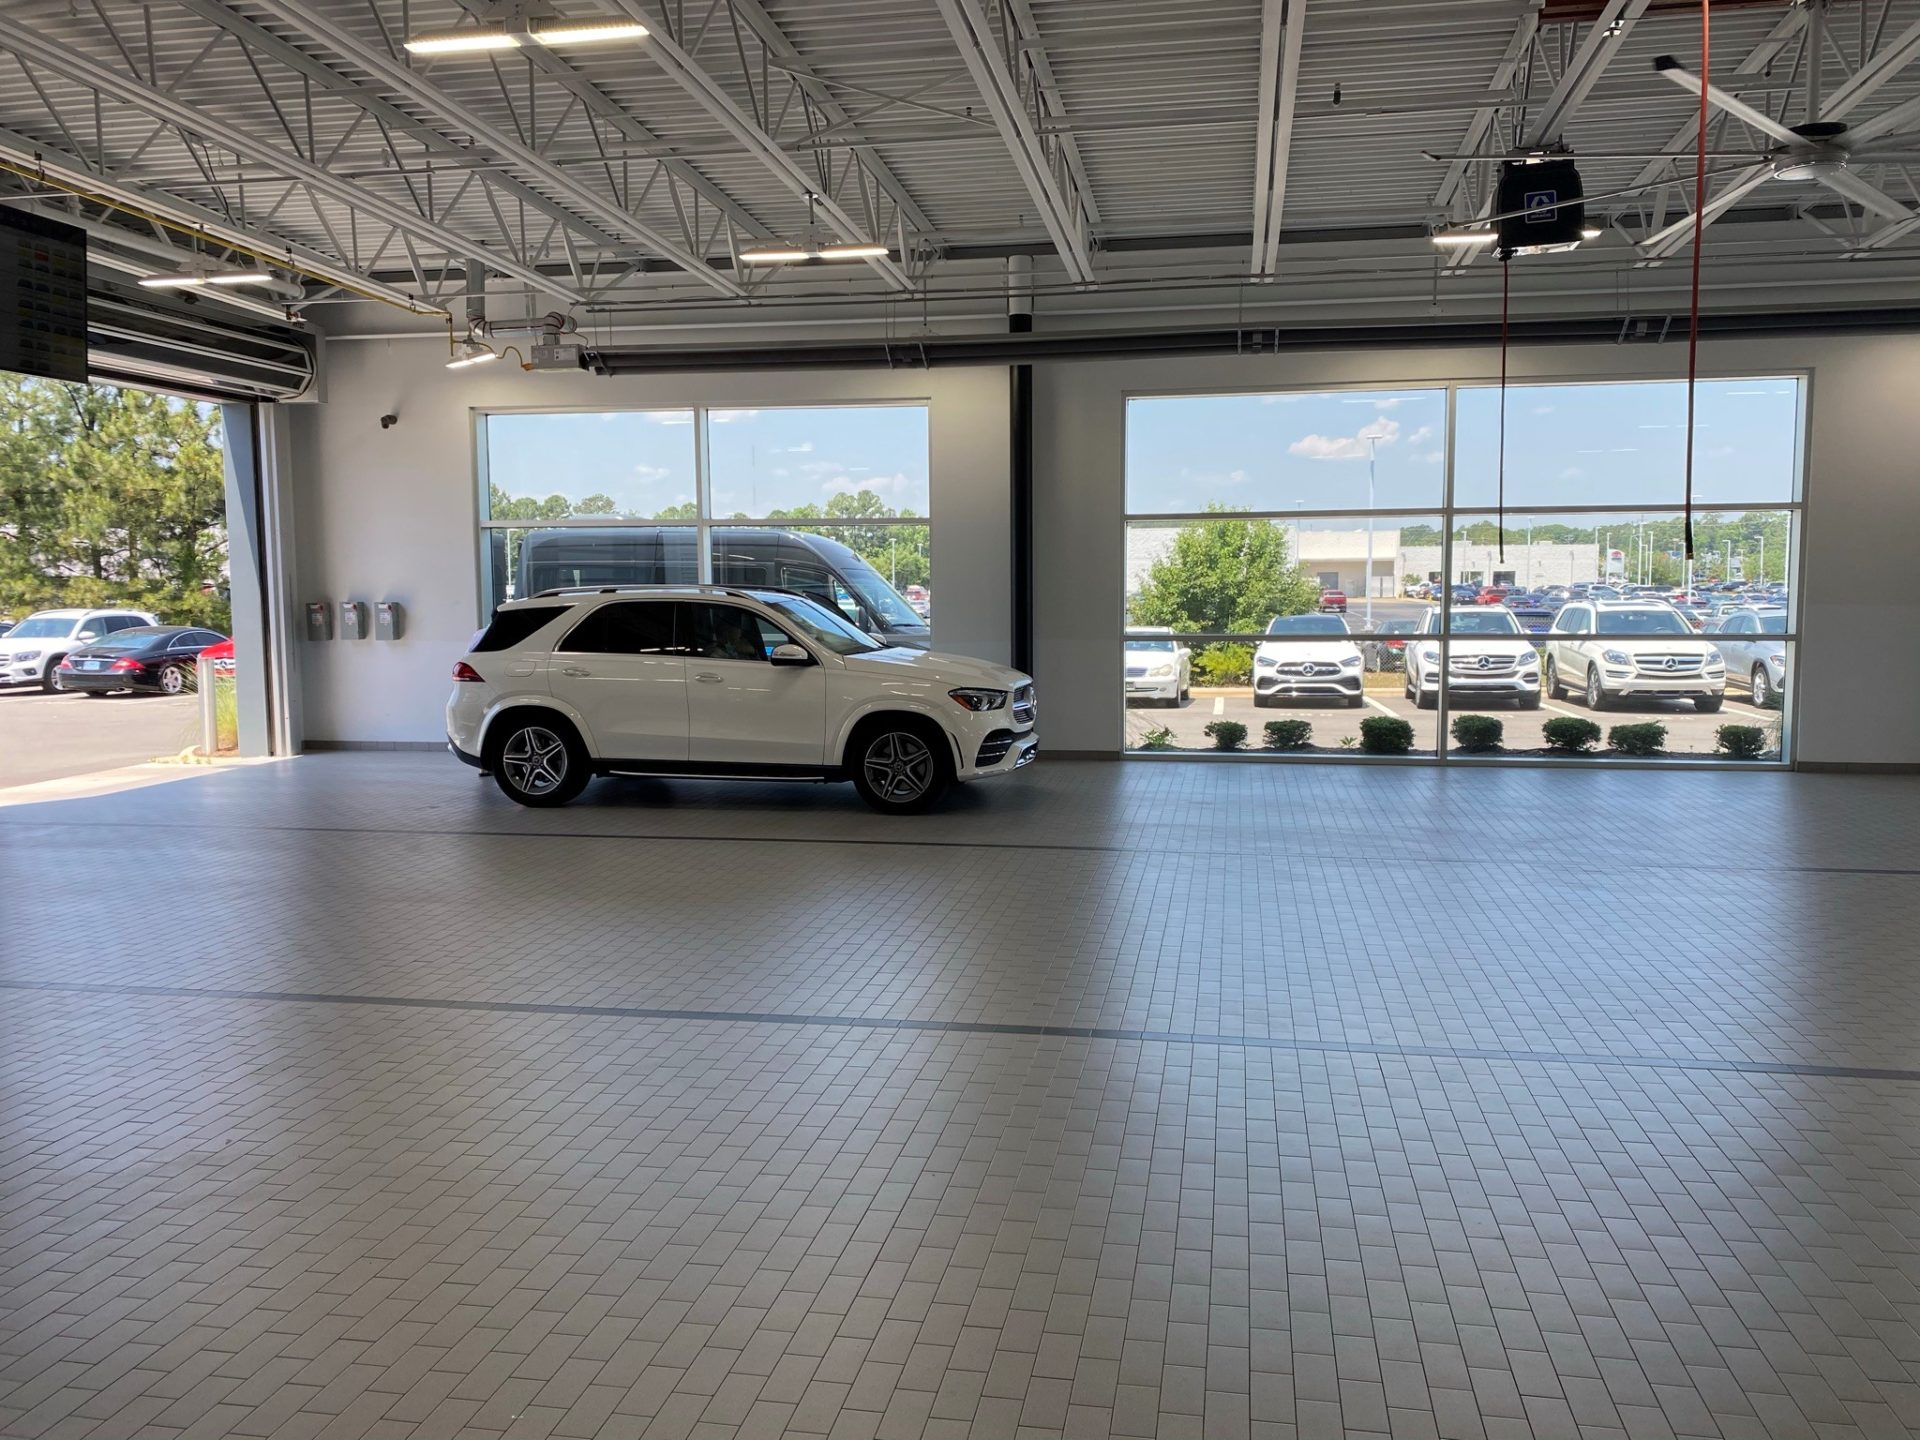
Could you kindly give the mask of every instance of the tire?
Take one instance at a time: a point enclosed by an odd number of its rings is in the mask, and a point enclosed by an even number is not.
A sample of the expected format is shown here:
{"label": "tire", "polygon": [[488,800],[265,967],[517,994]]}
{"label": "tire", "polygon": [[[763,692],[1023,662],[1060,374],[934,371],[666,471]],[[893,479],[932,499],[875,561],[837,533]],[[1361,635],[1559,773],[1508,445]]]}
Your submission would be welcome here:
{"label": "tire", "polygon": [[517,803],[534,808],[550,808],[566,804],[580,794],[591,777],[590,760],[573,727],[561,717],[532,710],[497,720],[487,742],[487,767],[502,792]]}
{"label": "tire", "polygon": [[1751,676],[1751,702],[1757,708],[1771,708],[1774,700],[1774,694],[1767,668],[1763,664],[1754,666]]}
{"label": "tire", "polygon": [[1545,674],[1546,688],[1550,697],[1556,700],[1564,699],[1566,694],[1565,688],[1560,682],[1555,662],[1550,657],[1545,663]]}
{"label": "tire", "polygon": [[63,689],[59,682],[57,672],[59,664],[66,658],[63,654],[50,657],[41,679],[41,687],[44,693],[61,693]]}
{"label": "tire", "polygon": [[159,678],[159,688],[161,693],[171,696],[184,694],[197,688],[197,676],[186,667],[178,664],[169,664],[162,667]]}
{"label": "tire", "polygon": [[1349,697],[1346,702],[1346,708],[1363,708],[1366,702],[1364,692],[1363,693]]}
{"label": "tire", "polygon": [[1264,696],[1256,692],[1254,696],[1254,704],[1256,709],[1265,708],[1273,708],[1274,702],[1272,697],[1268,696]]}
{"label": "tire", "polygon": [[903,717],[884,717],[861,732],[849,749],[847,764],[857,791],[870,807],[883,814],[914,814],[927,812],[944,794],[954,779],[951,748],[944,735],[928,724]]}
{"label": "tire", "polygon": [[1589,666],[1585,687],[1585,698],[1590,709],[1600,711],[1608,709],[1611,703],[1596,666]]}
{"label": "tire", "polygon": [[1700,713],[1716,713],[1722,710],[1724,696],[1715,696],[1708,698],[1695,698],[1693,702],[1696,711]]}
{"label": "tire", "polygon": [[1438,688],[1431,696],[1426,692],[1425,687],[1421,685],[1413,695],[1414,703],[1419,710],[1432,710],[1437,707],[1438,699]]}
{"label": "tire", "polygon": [[1191,692],[1190,681],[1183,681],[1176,700],[1176,707],[1191,703]]}

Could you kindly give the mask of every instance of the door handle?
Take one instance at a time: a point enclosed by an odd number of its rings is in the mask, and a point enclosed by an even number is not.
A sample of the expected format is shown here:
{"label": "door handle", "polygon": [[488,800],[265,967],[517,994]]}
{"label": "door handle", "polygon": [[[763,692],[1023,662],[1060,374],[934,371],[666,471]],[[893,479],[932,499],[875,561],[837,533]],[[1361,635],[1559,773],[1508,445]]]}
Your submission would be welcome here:
{"label": "door handle", "polygon": [[562,667],[562,673],[568,676],[583,677],[588,676],[592,673],[584,668],[570,666]]}
{"label": "door handle", "polygon": [[703,683],[721,683],[723,678],[719,675],[711,672],[704,672],[696,674],[693,678],[697,681]]}

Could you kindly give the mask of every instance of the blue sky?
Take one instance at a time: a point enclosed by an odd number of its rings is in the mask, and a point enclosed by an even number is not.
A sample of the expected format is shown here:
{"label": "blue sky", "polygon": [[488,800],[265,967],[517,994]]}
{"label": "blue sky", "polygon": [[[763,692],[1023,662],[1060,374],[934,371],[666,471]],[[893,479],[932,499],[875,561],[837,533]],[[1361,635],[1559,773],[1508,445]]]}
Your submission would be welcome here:
{"label": "blue sky", "polygon": [[[1127,404],[1127,508],[1134,513],[1200,511],[1210,502],[1271,512],[1367,508],[1369,447],[1374,454],[1374,506],[1414,512],[1438,509],[1444,486],[1444,394],[1438,390],[1135,398]],[[1680,382],[1511,387],[1507,405],[1507,504],[1677,506],[1683,497],[1685,386]],[[1797,453],[1794,380],[1705,381],[1699,386],[1695,498],[1704,503],[1790,500]],[[1498,390],[1477,388],[1459,393],[1455,504],[1463,507],[1495,504]]]}
{"label": "blue sky", "polygon": [[[928,421],[923,405],[713,410],[707,434],[715,513],[757,515],[810,503],[824,506],[837,491],[873,490],[891,507],[929,514]],[[694,499],[696,487],[693,411],[670,411],[495,415],[487,421],[489,478],[512,493],[542,497],[558,493],[575,500],[598,492],[612,496],[620,508],[647,514]]]}

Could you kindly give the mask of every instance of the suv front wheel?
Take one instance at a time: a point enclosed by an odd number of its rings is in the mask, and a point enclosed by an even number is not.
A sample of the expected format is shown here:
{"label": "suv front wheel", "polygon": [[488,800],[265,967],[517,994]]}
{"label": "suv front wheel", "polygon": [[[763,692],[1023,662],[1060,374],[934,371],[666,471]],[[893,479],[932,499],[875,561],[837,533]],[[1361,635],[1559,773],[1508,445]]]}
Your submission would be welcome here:
{"label": "suv front wheel", "polygon": [[532,808],[561,806],[579,795],[591,777],[588,755],[571,728],[563,721],[542,716],[524,715],[507,717],[496,725],[497,737],[490,736],[488,766],[502,792],[518,803]]}
{"label": "suv front wheel", "polygon": [[906,722],[883,722],[865,731],[852,745],[848,765],[856,789],[869,806],[883,813],[902,814],[926,812],[938,801],[951,783],[952,771],[945,738]]}

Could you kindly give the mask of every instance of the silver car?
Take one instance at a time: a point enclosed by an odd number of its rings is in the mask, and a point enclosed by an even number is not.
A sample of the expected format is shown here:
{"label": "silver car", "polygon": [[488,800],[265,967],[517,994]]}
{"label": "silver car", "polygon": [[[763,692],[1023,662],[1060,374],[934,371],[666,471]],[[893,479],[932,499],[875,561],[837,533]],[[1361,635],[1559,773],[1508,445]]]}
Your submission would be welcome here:
{"label": "silver car", "polygon": [[1705,631],[1725,659],[1728,684],[1748,686],[1754,706],[1768,709],[1779,701],[1785,686],[1786,645],[1783,637],[1787,630],[1787,611],[1780,607],[1750,607],[1729,610],[1709,622]]}

